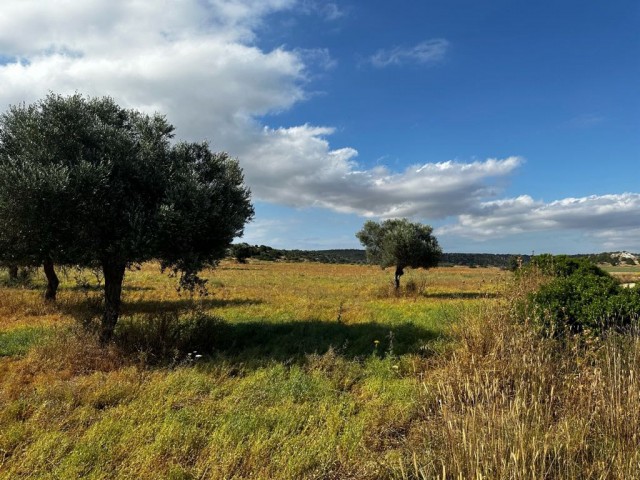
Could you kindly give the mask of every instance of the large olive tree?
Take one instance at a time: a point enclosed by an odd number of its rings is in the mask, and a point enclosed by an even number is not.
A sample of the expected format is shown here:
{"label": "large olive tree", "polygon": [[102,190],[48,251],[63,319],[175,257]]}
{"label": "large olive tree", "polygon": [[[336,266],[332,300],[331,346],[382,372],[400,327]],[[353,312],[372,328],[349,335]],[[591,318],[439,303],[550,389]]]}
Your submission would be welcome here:
{"label": "large olive tree", "polygon": [[214,265],[225,253],[233,238],[242,234],[246,222],[252,218],[253,210],[238,162],[223,153],[212,153],[206,143],[171,143],[174,127],[161,115],[148,115],[120,107],[111,98],[86,98],[78,94],[67,97],[52,94],[33,105],[12,107],[0,119],[0,223],[8,225],[0,234],[0,247],[4,248],[4,255],[21,264],[41,263],[52,267],[54,263],[101,267],[104,275],[104,310],[101,332],[102,341],[110,340],[119,316],[123,278],[128,265],[158,258],[163,267],[181,271],[183,283],[193,283],[199,270],[207,265]]}
{"label": "large olive tree", "polygon": [[78,154],[78,136],[82,131],[77,124],[82,111],[75,109],[74,115],[69,115],[71,101],[61,105],[52,98],[38,104],[14,106],[0,116],[0,261],[16,272],[18,266],[43,266],[48,282],[45,299],[54,300],[59,282],[53,267],[54,263],[63,263],[65,249],[63,245],[72,231],[66,223],[69,219],[70,181],[68,165],[73,163]]}
{"label": "large olive tree", "polygon": [[384,268],[395,265],[395,285],[397,290],[400,286],[400,278],[404,273],[404,269],[408,267],[415,268],[429,268],[437,265],[442,252],[431,226],[410,222],[406,219],[391,219],[379,223],[372,221],[367,221],[356,236],[365,247],[368,261]]}

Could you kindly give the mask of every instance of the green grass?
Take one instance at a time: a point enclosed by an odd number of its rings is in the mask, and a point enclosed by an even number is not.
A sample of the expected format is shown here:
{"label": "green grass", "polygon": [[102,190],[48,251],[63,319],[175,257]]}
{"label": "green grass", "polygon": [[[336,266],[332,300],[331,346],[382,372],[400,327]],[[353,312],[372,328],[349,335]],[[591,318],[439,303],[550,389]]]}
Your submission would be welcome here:
{"label": "green grass", "polygon": [[[154,264],[127,273],[124,290],[122,316],[116,331],[117,344],[102,350],[91,335],[81,332],[76,324],[99,319],[99,290],[89,273],[78,284],[75,273],[63,276],[57,305],[44,305],[37,289],[3,288],[0,303],[0,478],[211,478],[297,479],[302,478],[392,478],[415,447],[408,448],[420,435],[421,372],[434,356],[451,348],[450,326],[486,303],[494,303],[502,271],[481,269],[410,271],[403,279],[404,289],[397,296],[391,287],[391,272],[369,267],[254,262],[247,265],[228,263],[206,274],[211,289],[207,297],[190,297],[175,291],[176,280],[160,273]],[[42,278],[35,277],[33,287],[42,287]]]}
{"label": "green grass", "polygon": [[[122,317],[116,329],[116,342],[104,348],[77,324],[99,318],[99,288],[79,288],[72,276],[64,277],[56,305],[45,304],[38,289],[0,288],[0,337],[8,346],[0,360],[0,479],[52,478],[129,479],[324,479],[549,478],[638,478],[640,425],[640,344],[637,337],[544,339],[527,325],[526,314],[508,299],[526,298],[542,279],[505,285],[510,274],[494,269],[447,268],[408,272],[398,295],[391,286],[391,272],[370,267],[250,262],[247,266],[228,263],[206,274],[211,286],[209,297],[189,297],[175,291],[175,279],[160,274],[155,264],[127,273]],[[514,314],[523,315],[521,323],[511,321]]]}
{"label": "green grass", "polygon": [[612,266],[607,265],[599,267],[610,273],[636,273],[640,274],[640,265],[624,265]]}
{"label": "green grass", "polygon": [[29,351],[29,349],[43,341],[51,335],[51,331],[49,328],[37,327],[24,327],[5,331],[0,331],[0,357],[5,356],[10,356],[23,355]]}

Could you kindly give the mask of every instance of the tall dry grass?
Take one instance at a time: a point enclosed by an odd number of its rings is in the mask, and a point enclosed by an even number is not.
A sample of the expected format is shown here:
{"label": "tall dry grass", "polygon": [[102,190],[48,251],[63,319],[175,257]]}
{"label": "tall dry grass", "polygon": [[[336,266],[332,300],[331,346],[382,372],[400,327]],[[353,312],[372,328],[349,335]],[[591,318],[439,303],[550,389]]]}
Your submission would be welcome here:
{"label": "tall dry grass", "polygon": [[[527,479],[640,479],[640,341],[637,336],[610,335],[606,338],[574,337],[560,341],[539,336],[526,322],[526,312],[513,306],[529,290],[537,287],[541,279],[533,278],[526,284],[520,283],[500,309],[489,303],[475,315],[454,327],[453,336],[459,340],[458,347],[447,357],[439,358],[435,369],[424,372],[425,378],[422,384],[422,411],[425,433],[425,447],[405,462],[399,472],[402,478]],[[514,321],[514,312],[519,312],[522,322]]]}

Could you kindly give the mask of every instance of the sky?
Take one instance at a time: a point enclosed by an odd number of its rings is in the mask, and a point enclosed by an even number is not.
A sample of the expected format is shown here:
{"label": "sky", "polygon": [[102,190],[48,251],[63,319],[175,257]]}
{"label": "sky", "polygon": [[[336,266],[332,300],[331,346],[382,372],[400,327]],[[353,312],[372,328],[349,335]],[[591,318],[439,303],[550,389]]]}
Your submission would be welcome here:
{"label": "sky", "polygon": [[123,106],[166,115],[180,140],[209,141],[213,150],[224,150],[240,160],[257,212],[240,241],[282,248],[316,249],[361,248],[354,235],[366,221],[402,217],[432,225],[444,252],[531,253],[583,253],[626,250],[640,253],[640,5],[637,1],[403,0],[396,2],[373,0],[3,0],[0,9],[0,111],[13,104],[34,102],[50,92],[112,97]]}

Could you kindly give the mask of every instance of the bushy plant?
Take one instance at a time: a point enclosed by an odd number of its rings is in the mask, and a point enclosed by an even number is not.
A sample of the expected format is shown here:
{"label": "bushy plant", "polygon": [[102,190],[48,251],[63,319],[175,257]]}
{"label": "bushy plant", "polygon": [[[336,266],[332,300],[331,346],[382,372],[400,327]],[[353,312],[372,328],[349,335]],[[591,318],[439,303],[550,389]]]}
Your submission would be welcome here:
{"label": "bushy plant", "polygon": [[525,270],[536,269],[543,274],[555,277],[568,277],[574,275],[589,275],[599,277],[610,277],[609,274],[587,259],[579,257],[572,257],[565,255],[558,255],[544,254],[533,257]]}
{"label": "bushy plant", "polygon": [[627,289],[622,287],[617,280],[587,260],[561,256],[544,255],[533,260],[530,268],[537,268],[539,272],[554,277],[549,282],[541,286],[538,291],[531,295],[530,300],[534,309],[534,320],[549,334],[557,336],[569,332],[580,332],[588,330],[598,334],[609,328],[623,330],[638,322],[640,315],[640,288]]}

